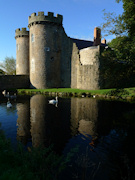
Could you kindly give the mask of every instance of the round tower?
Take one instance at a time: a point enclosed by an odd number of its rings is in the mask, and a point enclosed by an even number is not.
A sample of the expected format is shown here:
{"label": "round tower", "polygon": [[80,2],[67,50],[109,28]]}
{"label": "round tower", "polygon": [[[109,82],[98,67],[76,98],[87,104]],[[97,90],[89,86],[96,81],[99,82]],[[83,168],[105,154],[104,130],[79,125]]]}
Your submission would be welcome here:
{"label": "round tower", "polygon": [[15,32],[16,46],[16,74],[19,75],[19,74],[24,75],[29,74],[29,31],[26,30],[26,28],[22,28],[22,30],[18,29],[17,28]]}
{"label": "round tower", "polygon": [[29,25],[28,25],[30,32],[29,38],[30,44],[30,80],[32,87],[38,88],[39,89],[48,88],[59,87],[60,85],[60,69],[61,49],[61,41],[63,29],[62,28],[62,21],[63,17],[62,16],[57,14],[55,18],[53,14],[54,13],[48,12],[47,16],[44,15],[44,12],[38,12],[37,16],[36,13],[31,14],[31,16],[29,16]]}

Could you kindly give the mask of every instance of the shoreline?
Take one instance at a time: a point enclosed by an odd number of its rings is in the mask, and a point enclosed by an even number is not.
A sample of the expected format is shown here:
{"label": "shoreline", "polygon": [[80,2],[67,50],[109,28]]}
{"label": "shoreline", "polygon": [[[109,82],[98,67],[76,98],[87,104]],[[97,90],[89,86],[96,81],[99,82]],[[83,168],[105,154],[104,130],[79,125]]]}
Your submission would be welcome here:
{"label": "shoreline", "polygon": [[17,89],[17,93],[20,95],[28,95],[41,94],[51,96],[68,97],[86,97],[102,99],[109,100],[118,100],[122,101],[135,102],[135,87],[130,87],[132,88],[114,89],[110,89],[92,90],[87,90],[77,89],[65,88],[61,88],[55,89],[57,88],[51,89]]}

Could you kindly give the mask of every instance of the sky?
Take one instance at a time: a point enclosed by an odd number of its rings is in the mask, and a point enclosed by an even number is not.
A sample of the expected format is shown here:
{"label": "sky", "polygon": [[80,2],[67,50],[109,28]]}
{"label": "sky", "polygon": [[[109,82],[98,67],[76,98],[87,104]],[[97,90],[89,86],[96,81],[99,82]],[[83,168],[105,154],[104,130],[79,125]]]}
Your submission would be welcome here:
{"label": "sky", "polygon": [[[67,35],[72,38],[82,39],[87,40],[93,40],[94,28],[100,26],[104,22],[103,15],[103,11],[105,8],[106,12],[115,12],[116,14],[120,14],[123,12],[122,3],[117,4],[114,0],[0,0],[0,23],[1,21],[0,28],[0,61],[3,61],[7,57],[12,57],[16,58],[16,50],[15,29],[25,27],[28,29],[28,18],[33,12],[37,13],[43,10],[45,15],[49,12],[54,12],[54,15],[59,14],[63,15],[63,26]],[[105,37],[108,41],[115,37]],[[104,34],[101,35],[104,37]]]}

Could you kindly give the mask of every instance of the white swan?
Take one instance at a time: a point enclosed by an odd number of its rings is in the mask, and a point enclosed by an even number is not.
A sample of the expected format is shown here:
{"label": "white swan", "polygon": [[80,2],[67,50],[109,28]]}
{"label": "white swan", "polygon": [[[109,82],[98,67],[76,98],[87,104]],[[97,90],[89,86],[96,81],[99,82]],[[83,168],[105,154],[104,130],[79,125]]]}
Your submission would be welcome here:
{"label": "white swan", "polygon": [[58,103],[58,97],[56,95],[56,99],[49,100],[49,104],[54,104]]}
{"label": "white swan", "polygon": [[6,90],[3,90],[2,93],[4,95],[6,95]]}
{"label": "white swan", "polygon": [[7,103],[7,108],[11,108],[12,106],[12,105],[9,100]]}

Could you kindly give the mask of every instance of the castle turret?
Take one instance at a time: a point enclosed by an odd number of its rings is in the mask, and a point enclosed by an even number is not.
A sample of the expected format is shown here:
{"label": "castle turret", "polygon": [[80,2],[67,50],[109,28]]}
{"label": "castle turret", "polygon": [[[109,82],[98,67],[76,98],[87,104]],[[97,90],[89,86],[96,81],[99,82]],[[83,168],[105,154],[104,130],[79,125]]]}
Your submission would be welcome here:
{"label": "castle turret", "polygon": [[22,28],[22,30],[18,29],[17,28],[15,32],[16,46],[16,74],[19,75],[19,74],[24,75],[29,74],[29,31],[26,30],[26,28]]}
{"label": "castle turret", "polygon": [[46,88],[59,87],[60,85],[60,69],[61,43],[61,39],[62,23],[63,17],[60,15],[56,15],[58,16],[54,17],[53,13],[49,12],[47,16],[44,15],[44,12],[38,12],[37,16],[36,13],[31,14],[31,16],[29,16],[29,24],[28,26],[30,30],[30,40],[29,38],[30,44],[30,79],[32,87],[39,88]]}
{"label": "castle turret", "polygon": [[97,27],[95,27],[94,32],[94,44],[92,45],[97,46],[101,44],[101,29]]}

